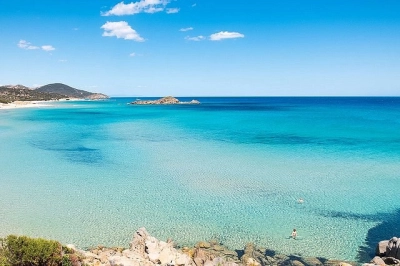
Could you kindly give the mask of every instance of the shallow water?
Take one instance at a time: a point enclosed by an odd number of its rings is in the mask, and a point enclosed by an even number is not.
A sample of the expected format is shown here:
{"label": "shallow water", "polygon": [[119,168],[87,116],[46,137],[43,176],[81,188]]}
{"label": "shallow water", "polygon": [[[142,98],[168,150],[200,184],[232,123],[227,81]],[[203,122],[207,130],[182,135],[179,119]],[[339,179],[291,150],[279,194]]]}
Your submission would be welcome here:
{"label": "shallow water", "polygon": [[[400,208],[400,194],[395,192],[400,185],[400,98],[198,98],[202,105],[154,106],[133,106],[125,104],[135,99],[115,98],[108,101],[94,102],[68,102],[52,103],[53,106],[33,109],[0,110],[0,190],[0,236],[13,233],[51,238],[85,247],[100,244],[112,246],[127,245],[134,231],[143,225],[153,235],[161,239],[172,238],[180,245],[192,244],[196,241],[217,238],[231,248],[241,249],[249,241],[281,252],[341,259],[355,260],[360,249],[365,243],[369,231],[397,215]],[[295,227],[300,237],[298,241],[286,239]],[[296,202],[300,198],[304,199],[303,205]],[[382,232],[382,239],[391,237]]]}

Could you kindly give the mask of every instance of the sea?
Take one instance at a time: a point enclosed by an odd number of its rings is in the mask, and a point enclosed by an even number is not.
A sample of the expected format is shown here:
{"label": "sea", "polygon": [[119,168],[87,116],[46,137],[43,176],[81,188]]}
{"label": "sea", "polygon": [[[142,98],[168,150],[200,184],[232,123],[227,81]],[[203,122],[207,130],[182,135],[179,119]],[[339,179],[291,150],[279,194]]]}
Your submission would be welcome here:
{"label": "sea", "polygon": [[[137,98],[113,98],[102,101],[76,101],[50,102],[43,107],[0,110],[0,237],[13,234],[54,239],[83,248],[99,245],[114,246],[127,246],[138,228],[145,227],[150,234],[161,240],[171,239],[179,246],[191,246],[200,241],[216,240],[230,248],[241,250],[249,241],[278,253],[356,261],[366,261],[372,256],[378,241],[400,235],[400,97],[178,97],[182,101],[199,100],[202,104],[184,105],[129,105]],[[298,240],[288,238],[295,227],[298,233]]]}

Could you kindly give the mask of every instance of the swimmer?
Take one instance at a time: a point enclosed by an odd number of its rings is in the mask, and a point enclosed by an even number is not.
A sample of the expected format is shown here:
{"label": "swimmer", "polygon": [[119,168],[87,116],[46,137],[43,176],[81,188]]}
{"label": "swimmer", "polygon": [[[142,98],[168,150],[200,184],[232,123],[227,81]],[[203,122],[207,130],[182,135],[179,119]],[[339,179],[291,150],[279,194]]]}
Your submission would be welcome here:
{"label": "swimmer", "polygon": [[304,203],[304,199],[302,198],[300,198],[296,201],[300,204]]}
{"label": "swimmer", "polygon": [[291,237],[294,239],[296,239],[297,235],[297,233],[296,229],[293,229],[292,234],[291,232]]}

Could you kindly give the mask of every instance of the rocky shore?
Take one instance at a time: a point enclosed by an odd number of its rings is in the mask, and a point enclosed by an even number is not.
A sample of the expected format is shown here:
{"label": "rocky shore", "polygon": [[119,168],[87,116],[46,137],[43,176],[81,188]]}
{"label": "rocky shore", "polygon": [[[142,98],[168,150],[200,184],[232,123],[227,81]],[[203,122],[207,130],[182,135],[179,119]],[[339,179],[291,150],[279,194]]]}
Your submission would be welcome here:
{"label": "rocky shore", "polygon": [[179,266],[265,266],[269,265],[308,266],[354,266],[359,264],[355,262],[349,262],[311,257],[302,257],[294,255],[289,255],[277,254],[272,250],[256,246],[252,243],[248,243],[243,250],[229,250],[222,244],[217,241],[199,242],[193,247],[179,247],[175,246],[172,240],[161,241],[150,235],[145,228],[141,228],[135,232],[132,240],[128,248],[119,247],[109,248],[100,246],[86,250],[80,250],[72,245],[67,246],[75,252],[74,266],[147,266],[166,265],[170,266],[174,265]]}
{"label": "rocky shore", "polygon": [[192,100],[188,102],[184,102],[180,101],[176,98],[171,96],[167,96],[156,100],[138,100],[130,103],[130,104],[135,105],[163,105],[182,104],[200,104],[200,102],[196,100]]}

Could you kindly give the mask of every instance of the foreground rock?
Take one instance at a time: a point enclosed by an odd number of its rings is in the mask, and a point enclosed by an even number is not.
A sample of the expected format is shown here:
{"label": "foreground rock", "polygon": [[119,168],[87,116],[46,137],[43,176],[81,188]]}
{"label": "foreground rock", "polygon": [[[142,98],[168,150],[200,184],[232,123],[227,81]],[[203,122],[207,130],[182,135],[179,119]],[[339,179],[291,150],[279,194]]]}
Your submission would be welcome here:
{"label": "foreground rock", "polygon": [[382,241],[379,242],[376,248],[375,256],[371,261],[369,264],[364,264],[365,266],[374,265],[400,265],[400,238],[394,237],[393,236],[390,240],[386,240]]}
{"label": "foreground rock", "polygon": [[[161,241],[150,235],[145,228],[140,228],[134,235],[132,240],[128,249],[120,248],[113,248],[97,247],[87,251],[75,250],[80,256],[81,260],[75,265],[102,266],[160,266],[168,265],[185,266],[264,266],[271,265],[282,266],[286,265],[299,266],[325,266],[329,265],[346,266],[358,265],[355,263],[344,262],[333,260],[321,260],[317,258],[304,258],[292,255],[288,256],[279,254],[270,256],[266,254],[275,253],[264,248],[260,248],[251,243],[247,244],[243,250],[239,252],[241,256],[235,251],[230,250],[217,241],[203,242],[199,242],[193,247],[185,247],[177,248],[171,240]],[[68,247],[74,248],[72,245]]]}
{"label": "foreground rock", "polygon": [[137,105],[162,105],[181,104],[200,104],[200,102],[196,100],[194,100],[187,102],[182,102],[178,100],[178,99],[171,96],[167,96],[156,100],[138,100],[130,103],[130,104]]}

